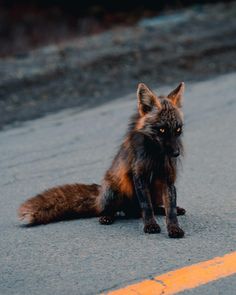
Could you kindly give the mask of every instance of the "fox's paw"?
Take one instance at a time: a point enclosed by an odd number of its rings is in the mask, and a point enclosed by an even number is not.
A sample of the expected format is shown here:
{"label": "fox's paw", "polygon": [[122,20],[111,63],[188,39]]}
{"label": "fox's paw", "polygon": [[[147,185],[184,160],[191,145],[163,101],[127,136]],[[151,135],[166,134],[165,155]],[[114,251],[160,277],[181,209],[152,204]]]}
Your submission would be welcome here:
{"label": "fox's paw", "polygon": [[160,233],[161,231],[161,229],[159,225],[154,221],[153,221],[149,223],[146,223],[144,226],[144,232],[147,233],[151,234]]}
{"label": "fox's paw", "polygon": [[114,221],[114,217],[112,216],[101,216],[99,219],[100,224],[107,225],[109,225],[113,223]]}
{"label": "fox's paw", "polygon": [[34,210],[30,204],[22,204],[18,210],[18,214],[19,220],[24,221],[29,224],[35,224],[36,222],[35,217],[34,213],[35,214]]}
{"label": "fox's paw", "polygon": [[178,225],[174,224],[169,224],[167,227],[168,230],[168,234],[170,238],[180,238],[184,237],[184,232]]}
{"label": "fox's paw", "polygon": [[176,210],[177,208],[177,215],[185,215],[186,211],[185,209],[177,206]]}

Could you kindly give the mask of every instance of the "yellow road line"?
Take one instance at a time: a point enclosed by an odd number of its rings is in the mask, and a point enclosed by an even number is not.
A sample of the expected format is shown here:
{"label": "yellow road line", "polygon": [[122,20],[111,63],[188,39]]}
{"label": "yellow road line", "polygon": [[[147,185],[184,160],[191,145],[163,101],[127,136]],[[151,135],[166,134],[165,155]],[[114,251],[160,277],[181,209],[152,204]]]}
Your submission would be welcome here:
{"label": "yellow road line", "polygon": [[221,257],[216,257],[210,260],[191,265],[183,268],[168,272],[159,276],[155,276],[153,280],[145,280],[141,282],[136,284],[130,285],[124,288],[106,293],[108,295],[143,295],[174,294],[187,289],[191,289],[218,279],[226,277],[236,273],[236,252],[232,252],[234,253],[227,254]]}

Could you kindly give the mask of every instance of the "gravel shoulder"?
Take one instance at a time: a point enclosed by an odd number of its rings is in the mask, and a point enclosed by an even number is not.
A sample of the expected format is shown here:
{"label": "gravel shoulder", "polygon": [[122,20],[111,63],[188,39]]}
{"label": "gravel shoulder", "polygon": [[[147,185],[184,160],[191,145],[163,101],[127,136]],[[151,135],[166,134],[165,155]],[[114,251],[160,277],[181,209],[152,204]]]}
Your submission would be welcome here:
{"label": "gravel shoulder", "polygon": [[140,80],[153,87],[183,81],[199,81],[236,70],[236,1],[227,4],[221,3],[190,8],[151,19],[142,20],[133,27],[118,27],[97,35],[77,39],[58,45],[54,44],[19,56],[0,60],[0,128],[8,126],[18,126],[19,122],[43,116],[66,108],[77,107],[82,110],[102,104],[132,92]]}

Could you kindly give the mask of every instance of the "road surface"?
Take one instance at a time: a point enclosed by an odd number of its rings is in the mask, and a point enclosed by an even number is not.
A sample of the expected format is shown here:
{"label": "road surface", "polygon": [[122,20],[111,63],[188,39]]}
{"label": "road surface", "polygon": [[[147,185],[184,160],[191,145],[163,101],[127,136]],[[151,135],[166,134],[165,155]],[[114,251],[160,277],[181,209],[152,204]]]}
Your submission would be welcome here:
{"label": "road surface", "polygon": [[[178,204],[187,209],[187,214],[178,219],[186,234],[184,239],[177,240],[168,238],[163,217],[158,218],[163,232],[156,235],[144,234],[142,220],[119,220],[110,226],[101,226],[96,218],[76,220],[51,224],[45,226],[29,227],[22,226],[17,219],[16,210],[25,199],[51,186],[67,183],[80,182],[99,182],[109,165],[126,129],[129,116],[136,107],[135,88],[133,94],[96,108],[78,113],[76,108],[24,123],[21,127],[0,131],[1,176],[0,181],[1,188],[0,203],[0,295],[77,294],[81,295],[96,294],[123,287],[166,272],[235,251],[236,247],[236,184],[235,180],[236,170],[236,139],[235,135],[236,117],[236,74],[230,74],[210,80],[186,85],[186,91],[184,108],[185,116],[185,137],[186,155],[177,185],[178,191]],[[194,294],[235,294],[236,286],[236,276],[234,275],[183,293]],[[167,92],[176,85],[161,89],[157,92]]]}

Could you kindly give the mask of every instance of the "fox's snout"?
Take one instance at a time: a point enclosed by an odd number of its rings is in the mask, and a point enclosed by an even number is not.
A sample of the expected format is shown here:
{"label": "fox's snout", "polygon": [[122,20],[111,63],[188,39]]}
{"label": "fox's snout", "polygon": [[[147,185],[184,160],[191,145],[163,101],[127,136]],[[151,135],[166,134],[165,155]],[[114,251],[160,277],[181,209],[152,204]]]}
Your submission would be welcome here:
{"label": "fox's snout", "polygon": [[180,151],[179,147],[175,146],[177,147],[173,146],[175,147],[171,146],[167,146],[167,152],[170,157],[178,157],[180,155]]}
{"label": "fox's snout", "polygon": [[171,155],[173,157],[178,157],[180,154],[179,149],[175,150],[174,150]]}

